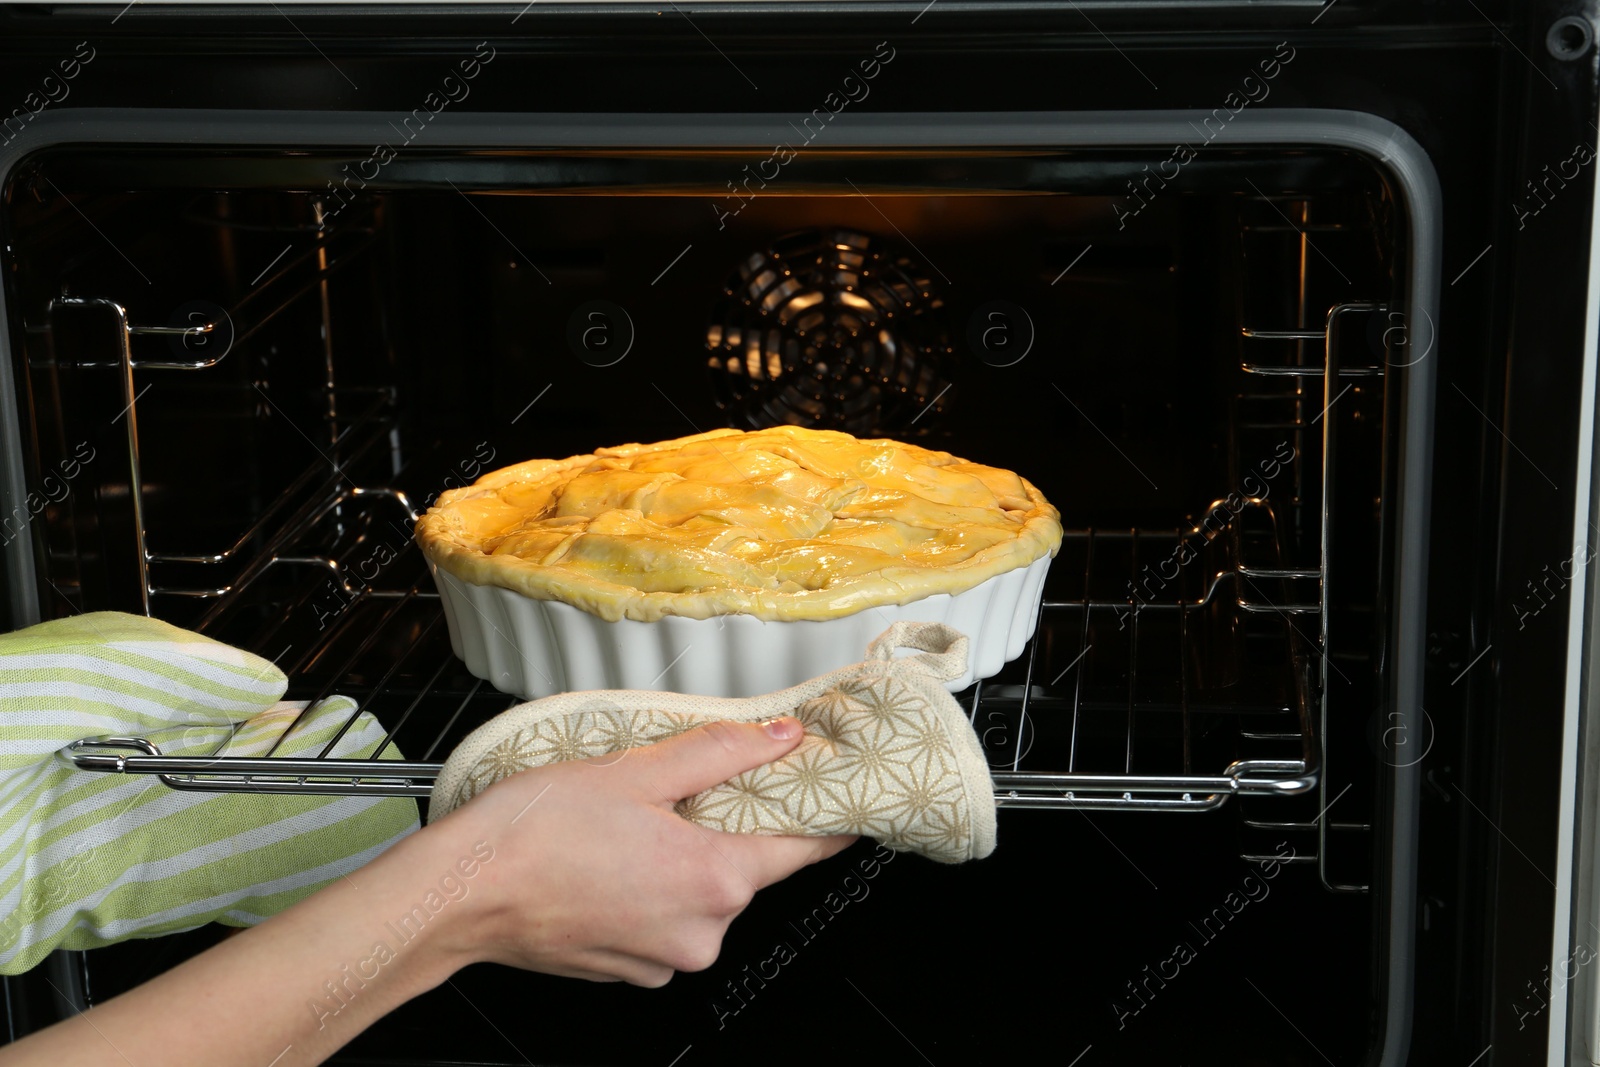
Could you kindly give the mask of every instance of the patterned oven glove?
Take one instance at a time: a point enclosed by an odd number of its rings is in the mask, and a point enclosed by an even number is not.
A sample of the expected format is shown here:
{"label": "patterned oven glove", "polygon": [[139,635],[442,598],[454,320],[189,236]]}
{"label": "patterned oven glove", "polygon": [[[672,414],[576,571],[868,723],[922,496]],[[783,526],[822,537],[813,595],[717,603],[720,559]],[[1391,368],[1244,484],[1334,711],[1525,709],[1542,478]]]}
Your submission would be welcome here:
{"label": "patterned oven glove", "polygon": [[[189,929],[211,922],[251,926],[360,866],[418,827],[416,805],[409,799],[210,793],[172,790],[153,776],[78,771],[56,758],[58,749],[79,738],[113,735],[146,737],[168,755],[264,756],[305,705],[279,702],[288,682],[280,670],[261,658],[156,620],[105,611],[0,634],[0,974],[21,974],[55,948],[84,949]],[[283,756],[318,754],[356,707],[347,697],[325,700],[276,750]],[[331,754],[352,757],[370,753],[385,735],[375,719],[363,712]]]}
{"label": "patterned oven glove", "polygon": [[[470,734],[446,761],[432,794],[428,818],[436,820],[508,775],[551,762],[592,758],[658,741],[716,720],[755,722],[786,714],[798,716],[807,731],[800,745],[785,757],[679,803],[679,813],[702,826],[729,832],[813,836],[857,834],[946,863],[986,857],[996,846],[996,811],[988,765],[964,711],[942,683],[965,672],[969,639],[942,623],[897,622],[868,646],[866,661],[758,698],[726,699],[647,691],[594,691],[555,695],[511,708]],[[922,650],[920,654],[895,658],[899,647]]]}

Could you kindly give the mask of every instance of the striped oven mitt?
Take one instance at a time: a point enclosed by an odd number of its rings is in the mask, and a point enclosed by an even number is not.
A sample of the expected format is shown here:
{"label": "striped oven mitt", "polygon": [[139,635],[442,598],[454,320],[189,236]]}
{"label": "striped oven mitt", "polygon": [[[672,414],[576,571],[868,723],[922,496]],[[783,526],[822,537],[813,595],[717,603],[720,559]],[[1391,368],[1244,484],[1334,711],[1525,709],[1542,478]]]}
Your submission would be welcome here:
{"label": "striped oven mitt", "polygon": [[[677,804],[678,813],[697,824],[726,832],[810,836],[849,834],[871,837],[892,849],[913,851],[945,864],[987,857],[997,844],[994,785],[980,743],[960,705],[944,684],[966,673],[969,638],[941,623],[900,621],[870,643],[865,661],[764,696],[735,699],[625,690],[566,693],[529,702],[503,712],[465,738],[445,762],[431,795],[428,818],[434,821],[511,774],[548,763],[574,759],[597,759],[655,742],[717,720],[753,722],[791,713],[803,722],[806,736],[790,754]],[[919,654],[897,657],[901,648],[919,650]]]}
{"label": "striped oven mitt", "polygon": [[[49,622],[0,637],[0,974],[28,971],[54,948],[84,949],[189,929],[214,921],[236,926],[251,926],[360,866],[418,827],[416,803],[408,799],[236,794],[174,791],[152,776],[79,771],[58,760],[56,751],[76,739],[106,735],[141,736],[171,755],[263,756],[305,705],[279,702],[288,682],[275,665],[248,653],[153,619],[105,611]],[[316,755],[356,707],[346,697],[325,702],[278,747],[276,755]],[[376,721],[363,712],[331,754],[350,758],[370,754],[385,734]]]}

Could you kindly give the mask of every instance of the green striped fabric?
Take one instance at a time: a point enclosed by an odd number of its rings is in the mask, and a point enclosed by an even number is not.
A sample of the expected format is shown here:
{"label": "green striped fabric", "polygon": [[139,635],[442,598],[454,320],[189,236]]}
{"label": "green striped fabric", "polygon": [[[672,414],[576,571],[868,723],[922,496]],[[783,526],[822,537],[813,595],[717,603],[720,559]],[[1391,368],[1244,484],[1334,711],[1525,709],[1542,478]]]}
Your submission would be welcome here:
{"label": "green striped fabric", "polygon": [[[280,670],[259,657],[153,619],[106,611],[50,622],[0,637],[0,974],[28,971],[54,948],[84,949],[193,928],[212,921],[251,926],[355,869],[418,827],[417,806],[411,799],[228,794],[171,790],[152,776],[79,772],[56,759],[56,751],[80,737],[134,735],[151,739],[164,754],[261,756],[293,722],[305,705],[279,702],[288,682]],[[276,756],[315,755],[334,737],[356,705],[346,697],[321,702],[277,749]],[[369,756],[385,732],[363,712],[332,753],[348,757]]]}

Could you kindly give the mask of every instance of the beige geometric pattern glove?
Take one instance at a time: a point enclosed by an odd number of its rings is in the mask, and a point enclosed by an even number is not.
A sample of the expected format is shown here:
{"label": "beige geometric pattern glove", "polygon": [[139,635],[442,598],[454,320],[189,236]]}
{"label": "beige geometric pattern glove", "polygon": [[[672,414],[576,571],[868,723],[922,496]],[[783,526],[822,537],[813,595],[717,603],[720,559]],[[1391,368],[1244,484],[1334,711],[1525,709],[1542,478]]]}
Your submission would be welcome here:
{"label": "beige geometric pattern glove", "polygon": [[[658,741],[714,721],[757,722],[788,713],[798,717],[807,731],[800,745],[786,756],[678,803],[679,814],[703,826],[727,832],[811,836],[857,834],[946,863],[986,857],[996,845],[996,816],[992,781],[984,754],[963,710],[942,683],[965,672],[968,638],[942,623],[897,622],[869,645],[865,661],[784,690],[748,699],[725,699],[649,691],[600,691],[560,694],[510,708],[469,735],[446,761],[432,793],[428,818],[436,820],[505,777],[530,768],[570,759],[593,759]],[[896,648],[921,649],[919,654],[895,658]]]}

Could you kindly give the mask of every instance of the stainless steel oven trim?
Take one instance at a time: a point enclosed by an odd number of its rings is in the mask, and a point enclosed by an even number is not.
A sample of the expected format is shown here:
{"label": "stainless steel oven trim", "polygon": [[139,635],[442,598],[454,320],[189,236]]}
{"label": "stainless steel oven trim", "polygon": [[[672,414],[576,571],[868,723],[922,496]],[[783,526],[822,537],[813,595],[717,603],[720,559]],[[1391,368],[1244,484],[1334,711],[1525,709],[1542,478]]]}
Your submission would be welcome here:
{"label": "stainless steel oven trim", "polygon": [[[1410,272],[1403,307],[1408,322],[1426,322],[1436,350],[1442,238],[1442,198],[1436,171],[1422,146],[1403,129],[1374,115],[1345,110],[1284,108],[1241,112],[1215,140],[1230,147],[1320,146],[1358,151],[1383,169],[1404,204],[1409,225]],[[0,150],[0,174],[7,183],[16,164],[32,151],[65,144],[361,146],[385,141],[388,115],[353,112],[304,112],[272,110],[62,108],[39,114],[21,135]],[[1206,112],[1149,111],[1145,112],[853,113],[830,131],[830,148],[1057,146],[1166,149],[1190,138]],[[1434,361],[1427,354],[1398,373],[1403,416],[1397,484],[1390,495],[1397,512],[1392,613],[1395,655],[1388,697],[1401,729],[1420,731],[1435,387]],[[669,114],[505,114],[453,112],[430,129],[431,149],[502,147],[766,147],[783,139],[787,115]],[[1388,783],[1393,825],[1387,862],[1386,996],[1382,1039],[1370,1062],[1384,1067],[1404,1063],[1409,1053],[1420,767],[1393,767]],[[0,297],[0,515],[25,500],[26,493],[4,295]],[[11,626],[27,625],[40,619],[29,538],[17,538],[5,557]]]}
{"label": "stainless steel oven trim", "polygon": [[[1600,740],[1595,731],[1600,702],[1595,664],[1600,662],[1600,597],[1591,576],[1594,550],[1590,534],[1600,506],[1595,494],[1597,394],[1600,384],[1600,224],[1600,182],[1593,192],[1584,340],[1584,368],[1581,391],[1573,542],[1575,567],[1569,611],[1556,878],[1557,892],[1550,969],[1550,976],[1567,976],[1578,946],[1586,948],[1600,914],[1600,849],[1595,844],[1600,821]],[[1548,1067],[1580,1067],[1600,1062],[1600,985],[1591,968],[1583,967],[1561,996],[1551,996],[1547,1051]]]}

